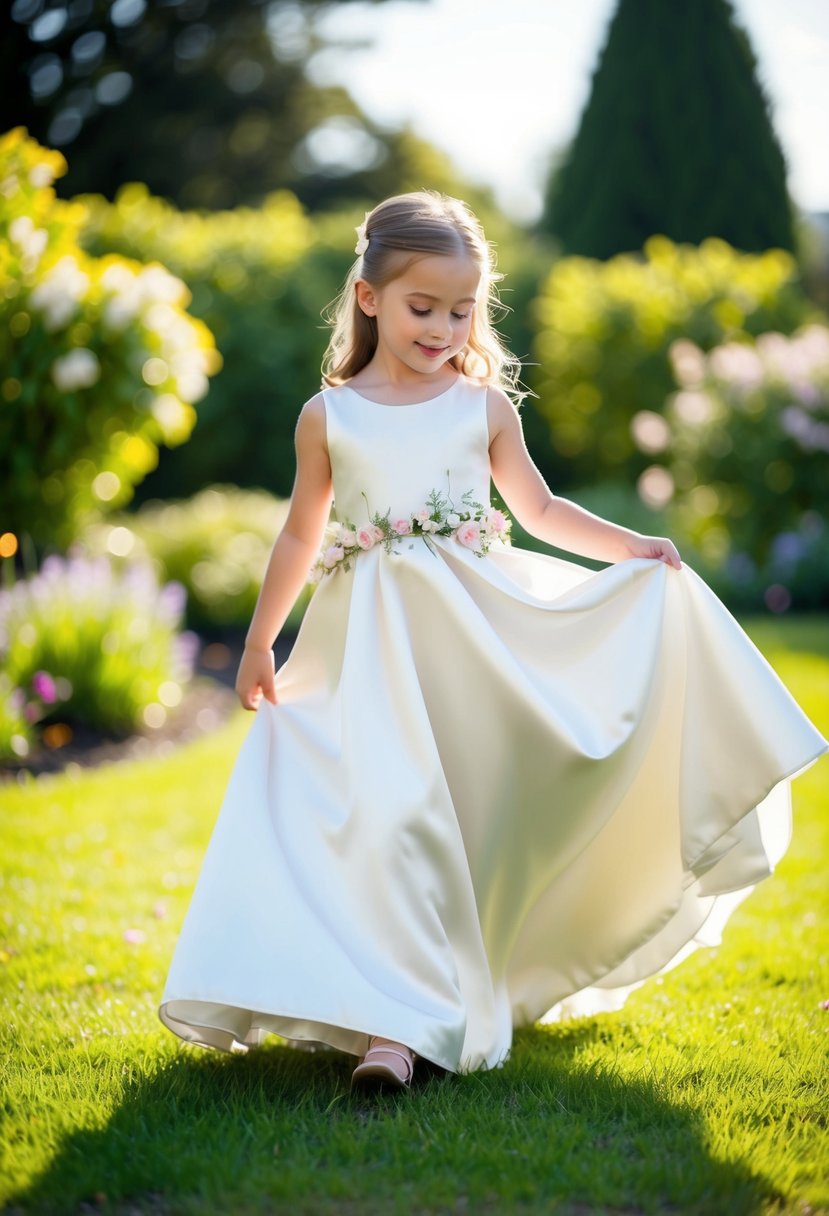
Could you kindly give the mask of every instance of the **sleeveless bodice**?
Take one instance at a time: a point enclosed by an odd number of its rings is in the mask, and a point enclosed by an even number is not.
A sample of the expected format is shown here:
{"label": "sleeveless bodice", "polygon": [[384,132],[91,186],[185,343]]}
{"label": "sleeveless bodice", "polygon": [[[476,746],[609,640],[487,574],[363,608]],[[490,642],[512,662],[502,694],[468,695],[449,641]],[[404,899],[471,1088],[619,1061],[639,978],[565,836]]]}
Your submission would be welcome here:
{"label": "sleeveless bodice", "polygon": [[433,399],[406,406],[391,406],[369,400],[346,385],[324,389],[328,448],[332,469],[335,516],[341,522],[349,520],[360,527],[372,513],[390,510],[392,518],[411,514],[424,504],[430,491],[436,490],[458,502],[467,490],[477,502],[488,504],[490,491],[489,445],[486,406],[486,388],[459,376],[449,389]]}

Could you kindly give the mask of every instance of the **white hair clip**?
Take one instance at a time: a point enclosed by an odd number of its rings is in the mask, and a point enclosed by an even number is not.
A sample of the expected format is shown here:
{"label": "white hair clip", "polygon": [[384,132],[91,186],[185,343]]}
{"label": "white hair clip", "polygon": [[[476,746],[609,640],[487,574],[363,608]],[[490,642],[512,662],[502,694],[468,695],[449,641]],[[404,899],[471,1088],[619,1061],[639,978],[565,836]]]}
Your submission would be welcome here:
{"label": "white hair clip", "polygon": [[358,239],[354,251],[356,255],[361,256],[365,253],[369,245],[369,239],[366,233],[366,227],[370,212],[366,212],[364,220],[356,229]]}

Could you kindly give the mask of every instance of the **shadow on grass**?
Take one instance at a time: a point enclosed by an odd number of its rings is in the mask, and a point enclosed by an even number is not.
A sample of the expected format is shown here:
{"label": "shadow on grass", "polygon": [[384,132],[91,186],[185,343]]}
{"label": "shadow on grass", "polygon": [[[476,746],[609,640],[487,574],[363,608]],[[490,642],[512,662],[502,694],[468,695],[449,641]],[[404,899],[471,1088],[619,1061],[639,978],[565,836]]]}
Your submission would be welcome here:
{"label": "shadow on grass", "polygon": [[510,1212],[554,1212],[559,1216],[585,1216],[589,1213],[693,1213],[734,1216],[758,1212],[773,1196],[764,1180],[741,1163],[716,1161],[707,1150],[704,1127],[691,1109],[666,1102],[655,1078],[622,1079],[613,1070],[579,1063],[579,1052],[603,1033],[598,1022],[574,1028],[533,1028],[517,1032],[512,1057],[505,1068],[458,1077],[422,1064],[412,1091],[368,1096],[348,1092],[354,1058],[333,1052],[301,1053],[273,1043],[245,1056],[221,1056],[186,1048],[175,1058],[160,1062],[154,1073],[125,1080],[118,1106],[105,1127],[70,1134],[45,1172],[5,1210],[42,1213],[213,1213],[236,1216],[260,1213],[322,1214],[464,1212],[497,1216]]}

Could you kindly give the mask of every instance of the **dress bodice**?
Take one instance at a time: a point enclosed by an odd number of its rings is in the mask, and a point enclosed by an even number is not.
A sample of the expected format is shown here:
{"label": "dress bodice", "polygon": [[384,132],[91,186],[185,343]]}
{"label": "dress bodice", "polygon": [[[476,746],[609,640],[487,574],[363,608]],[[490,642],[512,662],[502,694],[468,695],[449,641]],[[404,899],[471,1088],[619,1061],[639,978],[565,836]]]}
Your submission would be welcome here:
{"label": "dress bodice", "polygon": [[332,469],[335,517],[341,522],[349,521],[360,527],[376,512],[383,514],[389,509],[392,518],[411,514],[422,506],[433,489],[459,503],[468,490],[477,501],[487,505],[490,493],[489,443],[486,404],[486,387],[459,376],[449,389],[434,398],[411,405],[391,406],[370,400],[346,385],[324,389],[328,449]]}

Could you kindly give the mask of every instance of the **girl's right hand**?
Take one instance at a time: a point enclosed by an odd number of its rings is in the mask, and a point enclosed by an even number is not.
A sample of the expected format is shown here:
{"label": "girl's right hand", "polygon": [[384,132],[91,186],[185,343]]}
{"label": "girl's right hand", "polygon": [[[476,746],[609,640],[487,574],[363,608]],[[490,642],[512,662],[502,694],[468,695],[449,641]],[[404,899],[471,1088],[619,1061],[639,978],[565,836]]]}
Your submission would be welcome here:
{"label": "girl's right hand", "polygon": [[240,664],[235,684],[235,690],[239,697],[242,707],[248,710],[256,710],[263,696],[269,701],[276,705],[274,650],[262,651],[246,646]]}

